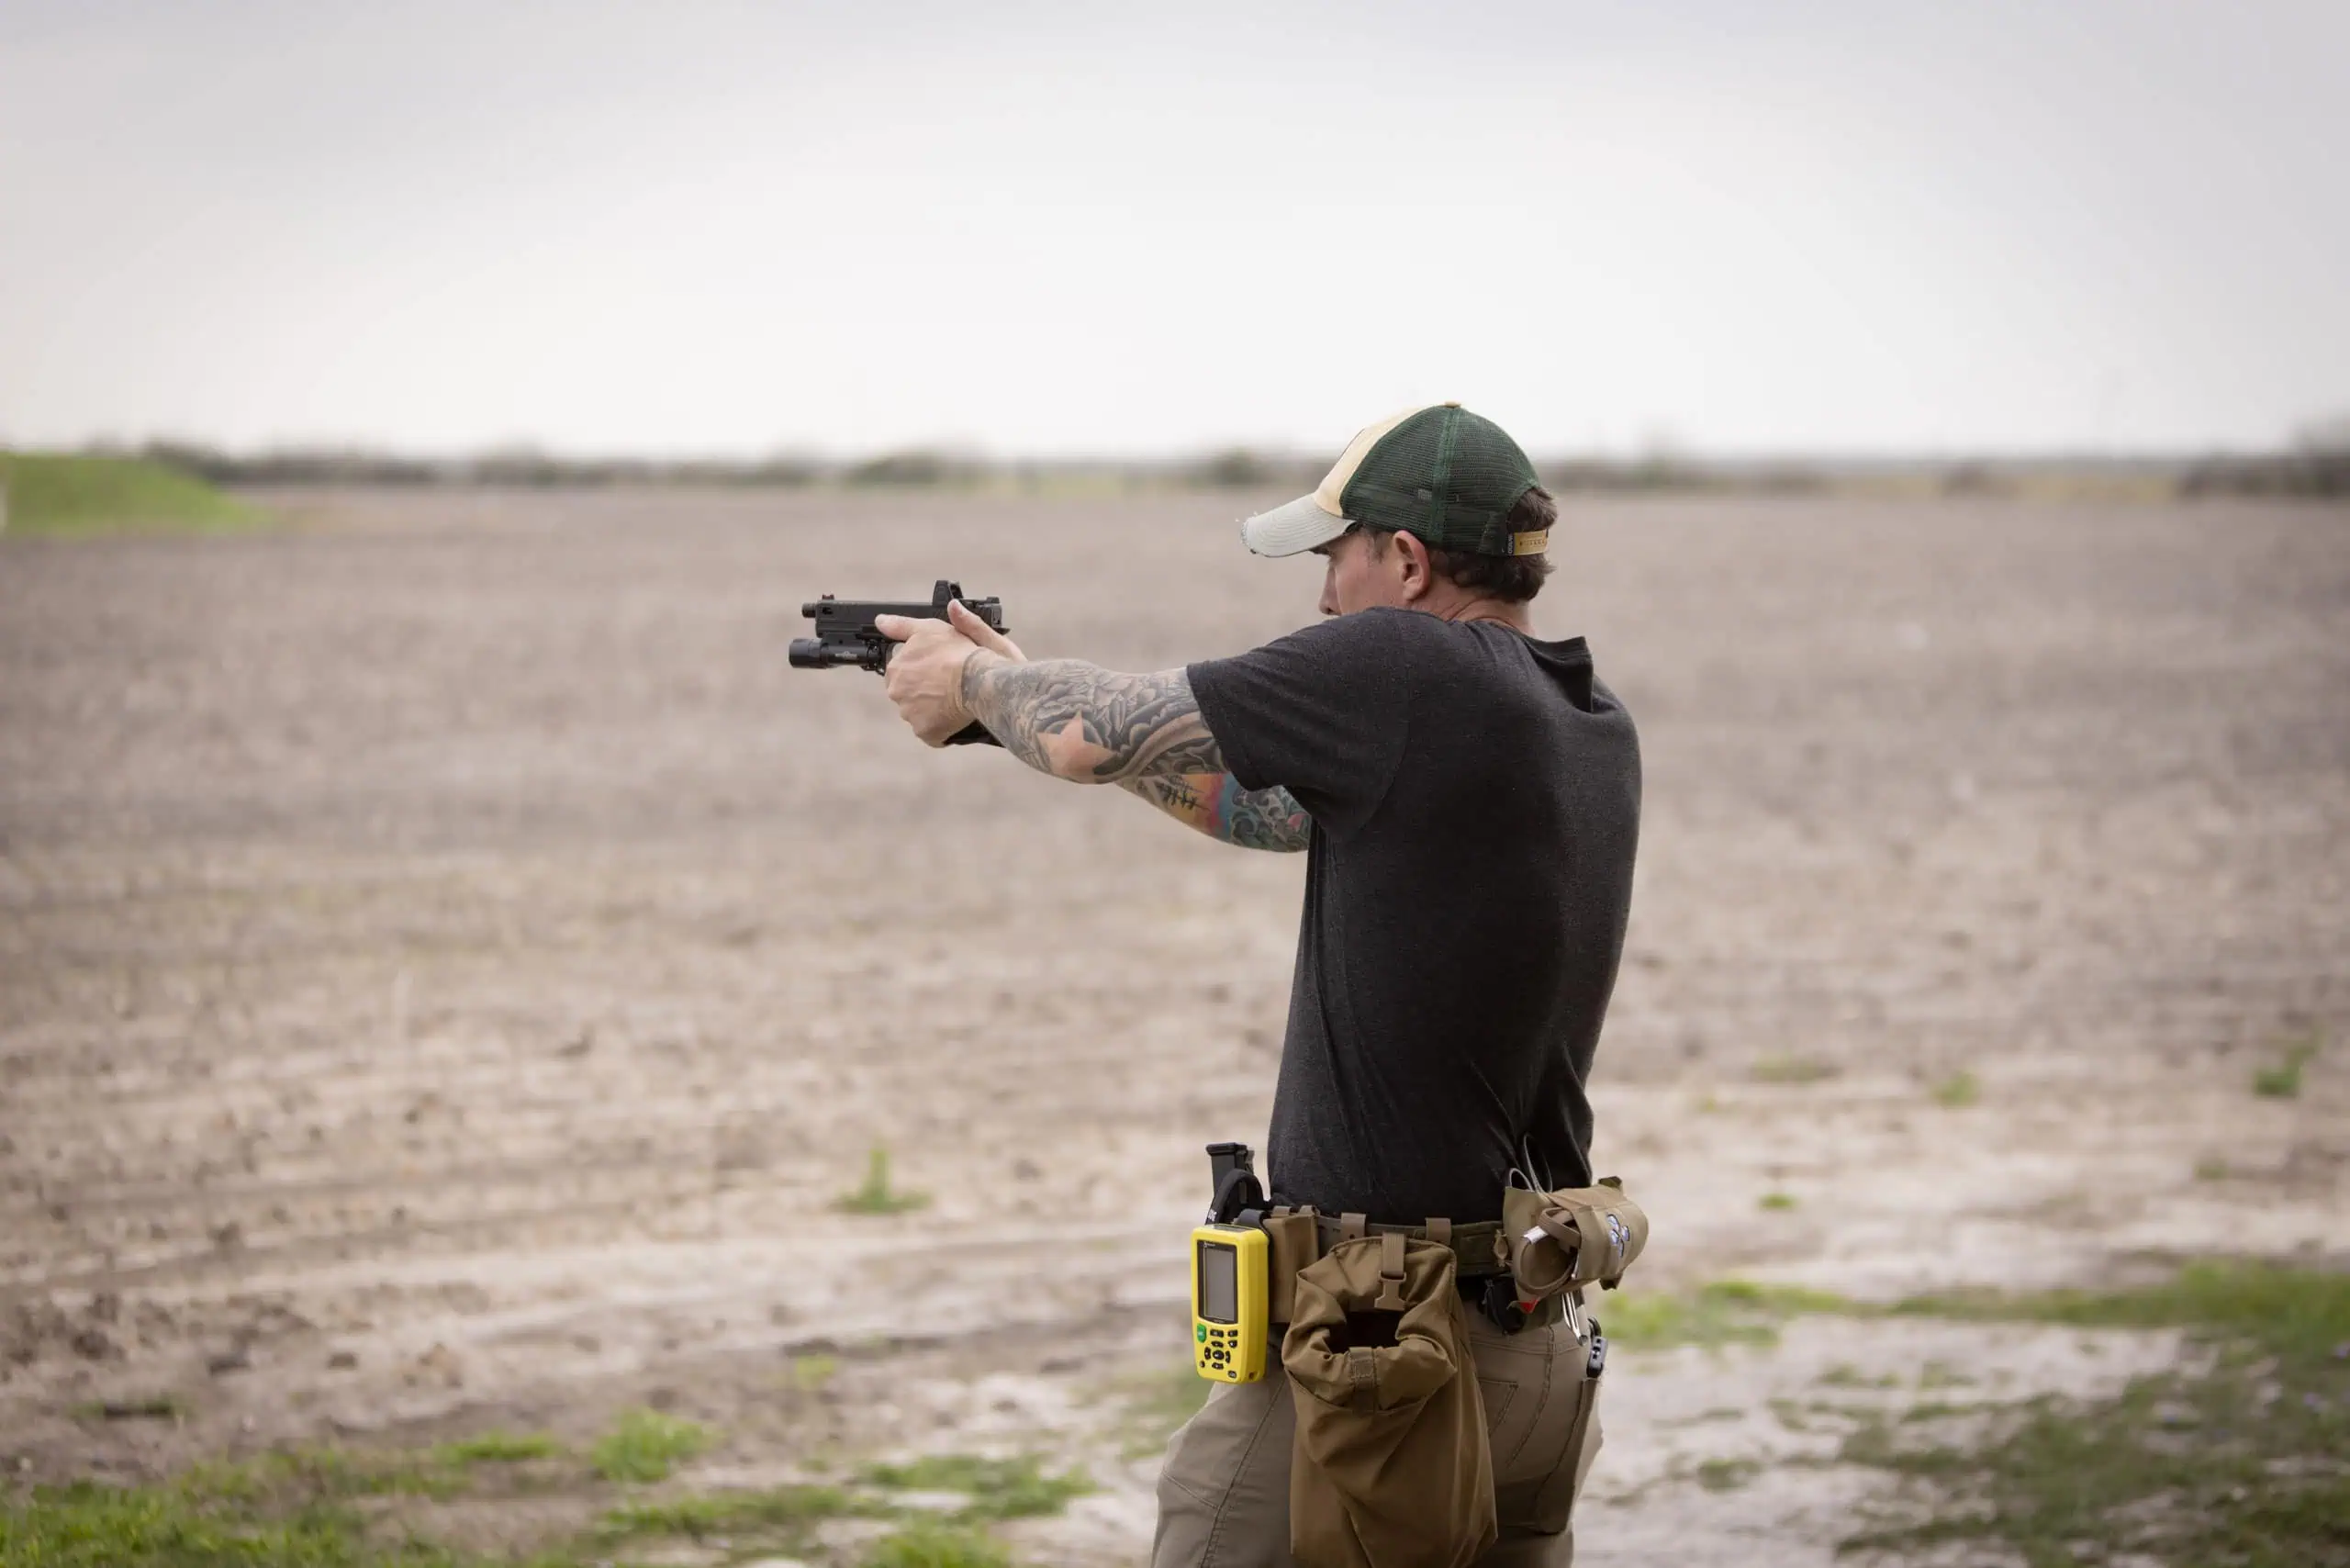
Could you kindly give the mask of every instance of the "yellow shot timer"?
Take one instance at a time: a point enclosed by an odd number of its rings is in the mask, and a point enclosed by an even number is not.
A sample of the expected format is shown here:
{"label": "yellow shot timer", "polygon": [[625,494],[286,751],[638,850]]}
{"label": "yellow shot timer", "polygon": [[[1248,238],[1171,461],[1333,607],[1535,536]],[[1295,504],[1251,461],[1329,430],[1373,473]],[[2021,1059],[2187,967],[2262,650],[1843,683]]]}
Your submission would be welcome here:
{"label": "yellow shot timer", "polygon": [[1210,1223],[1197,1227],[1192,1233],[1195,1371],[1203,1378],[1232,1383],[1261,1380],[1266,1369],[1270,1305],[1268,1239],[1261,1228]]}

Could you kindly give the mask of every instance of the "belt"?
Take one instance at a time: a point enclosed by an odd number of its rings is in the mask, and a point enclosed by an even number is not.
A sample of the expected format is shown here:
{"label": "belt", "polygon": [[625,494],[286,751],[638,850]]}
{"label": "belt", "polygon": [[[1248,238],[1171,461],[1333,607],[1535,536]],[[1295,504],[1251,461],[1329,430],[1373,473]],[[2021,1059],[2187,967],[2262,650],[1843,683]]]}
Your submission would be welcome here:
{"label": "belt", "polygon": [[1320,1250],[1326,1252],[1345,1240],[1399,1232],[1408,1239],[1430,1241],[1449,1247],[1455,1254],[1457,1277],[1465,1282],[1508,1271],[1506,1258],[1499,1241],[1502,1226],[1499,1220],[1460,1224],[1435,1218],[1417,1226],[1370,1223],[1359,1213],[1336,1216],[1315,1215]]}
{"label": "belt", "polygon": [[[1556,1323],[1562,1315],[1561,1303],[1555,1297],[1541,1302],[1530,1314],[1515,1308],[1516,1292],[1507,1279],[1509,1270],[1499,1220],[1457,1224],[1438,1217],[1417,1225],[1373,1224],[1355,1212],[1333,1216],[1281,1206],[1270,1210],[1263,1223],[1270,1241],[1271,1321],[1288,1322],[1296,1273],[1319,1256],[1349,1240],[1393,1234],[1445,1246],[1455,1254],[1456,1286],[1463,1299],[1509,1332]],[[1312,1221],[1312,1239],[1305,1233],[1308,1220]]]}

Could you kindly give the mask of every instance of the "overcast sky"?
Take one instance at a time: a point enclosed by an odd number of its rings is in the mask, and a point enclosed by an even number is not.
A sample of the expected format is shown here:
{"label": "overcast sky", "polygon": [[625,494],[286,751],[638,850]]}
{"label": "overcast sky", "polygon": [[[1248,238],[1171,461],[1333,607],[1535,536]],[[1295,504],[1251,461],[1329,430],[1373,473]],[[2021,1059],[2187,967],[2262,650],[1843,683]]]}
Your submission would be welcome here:
{"label": "overcast sky", "polygon": [[713,4],[0,3],[0,440],[30,444],[171,434],[240,446],[336,441],[427,452],[527,442],[566,452],[850,454],[940,441],[1006,454],[1165,454],[1241,441],[1326,451],[1394,406],[1459,398],[1545,452],[1674,444],[1728,452],[2265,446],[2350,402],[2350,4],[2009,3],[1380,5]]}

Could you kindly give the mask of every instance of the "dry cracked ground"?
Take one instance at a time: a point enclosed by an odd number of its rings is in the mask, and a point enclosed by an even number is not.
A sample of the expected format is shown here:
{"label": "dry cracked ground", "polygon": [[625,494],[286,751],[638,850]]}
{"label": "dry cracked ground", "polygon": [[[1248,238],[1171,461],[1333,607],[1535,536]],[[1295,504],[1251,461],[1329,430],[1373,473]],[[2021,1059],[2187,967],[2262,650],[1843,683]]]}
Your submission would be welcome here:
{"label": "dry cracked ground", "polygon": [[[1123,796],[1033,778],[995,750],[925,751],[900,729],[869,677],[786,668],[799,603],[822,590],[921,596],[939,575],[1001,596],[1027,650],[1148,668],[1240,649],[1312,617],[1314,564],[1247,557],[1229,522],[1257,497],[423,492],[265,497],[298,526],[244,537],[0,543],[0,1456],[17,1481],[130,1480],[270,1448],[422,1444],[487,1430],[541,1431],[582,1450],[623,1411],[650,1406],[715,1435],[670,1486],[718,1493],[924,1454],[1028,1454],[1088,1470],[1095,1491],[1003,1530],[1026,1561],[1135,1562],[1147,1543],[1158,1443],[1183,1406],[1181,1237],[1204,1199],[1204,1142],[1261,1136],[1280,1040],[1302,867],[1198,840]],[[1631,936],[1596,1075],[1600,1167],[1622,1173],[1656,1220],[1642,1287],[1655,1303],[1736,1276],[1884,1303],[1928,1288],[2108,1282],[2220,1253],[2341,1263],[2350,1220],[2350,511],[2284,506],[1786,500],[1577,501],[1539,624],[1585,634],[1642,729],[1648,801]],[[1823,1563],[1887,1479],[1834,1458],[1852,1402],[2098,1392],[2184,1354],[2174,1336],[1824,1315],[1740,1343],[1623,1348],[1606,1377],[1606,1441],[1577,1531],[1583,1562]],[[575,1531],[610,1499],[559,1485],[426,1511],[439,1535],[498,1551]],[[876,1148],[919,1209],[844,1213]],[[663,1561],[722,1561],[724,1537],[647,1546]],[[841,1519],[815,1549],[852,1554],[868,1520]]]}

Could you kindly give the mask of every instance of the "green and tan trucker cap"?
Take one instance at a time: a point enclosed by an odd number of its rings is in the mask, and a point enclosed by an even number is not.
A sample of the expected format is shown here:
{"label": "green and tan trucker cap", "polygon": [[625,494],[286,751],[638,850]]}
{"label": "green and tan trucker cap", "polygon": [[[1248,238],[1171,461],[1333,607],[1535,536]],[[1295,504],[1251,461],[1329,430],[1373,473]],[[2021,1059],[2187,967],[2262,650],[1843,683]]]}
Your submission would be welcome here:
{"label": "green and tan trucker cap", "polygon": [[1242,521],[1242,537],[1251,552],[1267,556],[1287,556],[1327,543],[1356,523],[1412,533],[1437,548],[1495,555],[1539,554],[1546,547],[1548,530],[1511,533],[1505,521],[1520,498],[1539,481],[1525,452],[1495,423],[1451,403],[1405,409],[1358,432],[1314,493]]}

